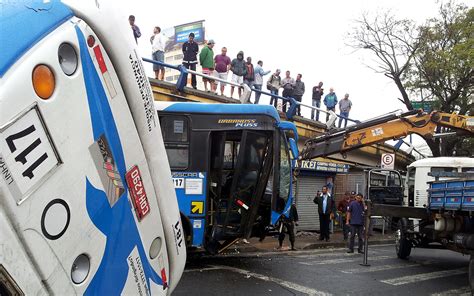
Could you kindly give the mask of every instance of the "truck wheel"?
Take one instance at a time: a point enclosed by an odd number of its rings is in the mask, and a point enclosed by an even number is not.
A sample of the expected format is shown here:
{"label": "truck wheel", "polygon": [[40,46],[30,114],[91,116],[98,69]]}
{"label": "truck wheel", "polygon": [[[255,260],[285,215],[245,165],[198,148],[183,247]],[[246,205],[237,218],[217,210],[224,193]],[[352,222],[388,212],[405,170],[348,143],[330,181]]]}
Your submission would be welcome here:
{"label": "truck wheel", "polygon": [[402,219],[398,221],[398,225],[397,229],[395,233],[395,244],[397,255],[398,258],[402,259],[406,259],[410,255],[412,246],[411,241],[407,238],[406,233],[408,222],[406,219]]}
{"label": "truck wheel", "polygon": [[471,296],[474,290],[474,255],[472,255],[470,256],[469,269],[469,283],[471,292]]}

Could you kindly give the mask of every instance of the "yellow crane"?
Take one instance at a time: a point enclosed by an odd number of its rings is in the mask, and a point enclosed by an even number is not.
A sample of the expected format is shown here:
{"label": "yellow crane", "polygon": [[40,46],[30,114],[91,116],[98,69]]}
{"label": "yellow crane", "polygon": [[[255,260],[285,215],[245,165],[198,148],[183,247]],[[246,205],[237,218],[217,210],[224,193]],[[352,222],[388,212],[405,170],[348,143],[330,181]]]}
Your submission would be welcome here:
{"label": "yellow crane", "polygon": [[359,123],[342,130],[331,131],[326,134],[320,136],[306,141],[304,149],[300,154],[300,160],[305,160],[340,153],[344,153],[364,146],[387,141],[401,139],[411,134],[417,134],[426,139],[431,138],[435,135],[437,127],[443,127],[452,131],[461,136],[474,136],[474,117],[435,111],[428,113],[418,110],[414,110],[400,114],[390,114]]}

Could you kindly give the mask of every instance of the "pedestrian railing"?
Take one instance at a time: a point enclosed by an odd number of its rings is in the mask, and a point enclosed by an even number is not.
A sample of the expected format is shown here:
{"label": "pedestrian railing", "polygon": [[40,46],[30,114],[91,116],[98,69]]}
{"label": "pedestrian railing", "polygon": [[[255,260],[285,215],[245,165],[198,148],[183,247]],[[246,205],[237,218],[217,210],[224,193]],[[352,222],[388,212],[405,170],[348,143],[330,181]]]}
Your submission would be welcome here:
{"label": "pedestrian railing", "polygon": [[158,61],[152,60],[147,58],[143,58],[143,61],[179,71],[180,73],[179,77],[176,83],[176,89],[181,92],[184,92],[184,88],[186,87],[188,79],[188,74],[196,75],[210,80],[222,82],[229,85],[242,88],[243,90],[239,100],[243,103],[250,103],[250,99],[252,92],[271,97],[280,100],[285,104],[290,106],[285,113],[288,120],[292,120],[296,113],[298,107],[303,108],[301,107],[307,108],[316,112],[320,112],[324,114],[329,114],[328,119],[325,126],[329,129],[334,128],[337,119],[340,118],[352,123],[359,123],[359,121],[352,119],[343,117],[330,110],[325,110],[321,108],[305,104],[298,101],[291,97],[285,97],[261,90],[249,87],[247,84],[241,84],[221,79],[217,77],[208,75],[187,69],[182,65],[173,65]]}

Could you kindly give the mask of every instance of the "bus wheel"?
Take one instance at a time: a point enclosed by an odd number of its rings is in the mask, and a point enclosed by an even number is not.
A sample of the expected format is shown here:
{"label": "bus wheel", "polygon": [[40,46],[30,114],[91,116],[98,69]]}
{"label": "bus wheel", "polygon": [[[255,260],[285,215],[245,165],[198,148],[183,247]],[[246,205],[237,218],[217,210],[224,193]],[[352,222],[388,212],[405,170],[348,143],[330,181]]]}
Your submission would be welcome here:
{"label": "bus wheel", "polygon": [[471,296],[474,290],[474,255],[471,254],[469,264],[469,283],[471,292]]}
{"label": "bus wheel", "polygon": [[411,242],[407,237],[406,233],[408,222],[406,219],[402,219],[398,221],[398,225],[397,229],[395,233],[395,245],[396,249],[397,257],[401,259],[406,259],[410,255],[412,246]]}

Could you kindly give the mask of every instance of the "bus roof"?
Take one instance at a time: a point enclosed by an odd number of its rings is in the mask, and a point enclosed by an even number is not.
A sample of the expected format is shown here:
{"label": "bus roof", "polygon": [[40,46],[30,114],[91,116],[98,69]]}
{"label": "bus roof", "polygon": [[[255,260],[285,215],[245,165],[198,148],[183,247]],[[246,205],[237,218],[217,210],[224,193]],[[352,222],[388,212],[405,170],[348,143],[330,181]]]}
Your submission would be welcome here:
{"label": "bus roof", "polygon": [[267,115],[275,119],[278,124],[281,120],[279,115],[277,111],[273,106],[267,105],[241,104],[216,104],[198,103],[176,102],[155,102],[155,109],[158,111],[177,112],[200,113],[223,114],[246,114]]}
{"label": "bus roof", "polygon": [[418,160],[410,164],[408,167],[416,167],[414,168],[423,167],[474,167],[474,158],[462,157],[434,157],[432,158],[427,158]]}
{"label": "bus roof", "polygon": [[60,25],[73,16],[72,11],[65,5],[57,0],[47,1],[9,1],[8,5],[2,8],[2,17],[0,23],[0,44],[2,44],[2,50],[0,50],[0,77],[2,77],[7,71],[23,54],[40,40],[55,29]]}

